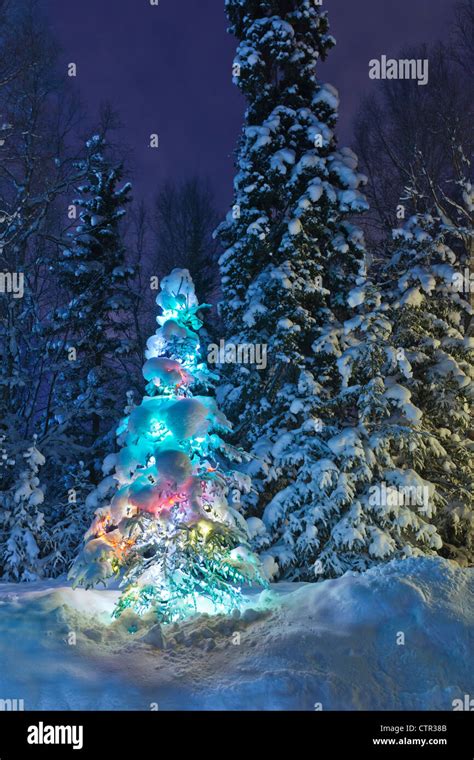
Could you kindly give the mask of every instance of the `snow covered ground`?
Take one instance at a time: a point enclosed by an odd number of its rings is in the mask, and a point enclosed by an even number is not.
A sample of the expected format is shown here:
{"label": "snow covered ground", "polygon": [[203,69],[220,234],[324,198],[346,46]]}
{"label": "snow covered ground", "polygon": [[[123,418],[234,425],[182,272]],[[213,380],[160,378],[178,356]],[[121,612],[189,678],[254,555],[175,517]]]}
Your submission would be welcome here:
{"label": "snow covered ground", "polygon": [[452,700],[474,693],[473,672],[474,570],[462,570],[452,563],[435,558],[393,562],[362,575],[348,574],[341,579],[315,584],[276,584],[269,591],[250,595],[240,617],[201,617],[163,629],[163,641],[159,629],[144,624],[135,631],[136,619],[111,621],[111,614],[118,591],[75,591],[61,584],[0,585],[0,699],[23,699],[25,709],[146,710],[152,709],[303,710],[359,709],[452,710]]}

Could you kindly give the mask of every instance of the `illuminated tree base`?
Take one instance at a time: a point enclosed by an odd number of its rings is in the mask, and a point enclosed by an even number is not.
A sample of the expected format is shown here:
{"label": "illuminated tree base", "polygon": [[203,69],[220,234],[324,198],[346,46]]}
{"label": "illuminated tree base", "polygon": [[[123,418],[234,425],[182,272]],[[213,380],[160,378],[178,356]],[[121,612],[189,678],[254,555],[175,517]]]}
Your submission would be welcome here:
{"label": "illuminated tree base", "polygon": [[[126,610],[131,610],[141,616],[154,611],[160,623],[171,623],[196,614],[228,614],[241,605],[242,601],[241,587],[252,581],[252,568],[248,566],[246,575],[237,568],[243,563],[239,552],[246,551],[236,543],[239,535],[221,525],[212,527],[199,525],[190,530],[173,531],[165,540],[162,535],[154,534],[153,543],[145,541],[122,582],[127,587],[114,610],[114,617],[118,618]],[[254,565],[253,573],[261,585],[265,584],[259,573],[258,566]],[[140,580],[133,582],[135,566],[139,568]]]}

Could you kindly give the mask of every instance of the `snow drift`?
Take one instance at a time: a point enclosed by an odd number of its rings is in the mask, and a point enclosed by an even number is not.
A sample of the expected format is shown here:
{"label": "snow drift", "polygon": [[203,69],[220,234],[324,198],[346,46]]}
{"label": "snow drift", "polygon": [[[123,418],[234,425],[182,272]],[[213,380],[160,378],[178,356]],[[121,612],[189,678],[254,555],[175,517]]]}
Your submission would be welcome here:
{"label": "snow drift", "polygon": [[25,709],[144,710],[200,709],[211,710],[390,710],[452,710],[452,700],[474,693],[473,664],[474,573],[445,560],[425,558],[391,562],[360,575],[349,573],[338,579],[314,584],[274,584],[269,591],[247,595],[244,608],[230,616],[201,616],[162,629],[131,615],[112,621],[111,613],[119,595],[118,591],[75,591],[58,583],[18,585],[0,584],[0,699],[23,699]]}

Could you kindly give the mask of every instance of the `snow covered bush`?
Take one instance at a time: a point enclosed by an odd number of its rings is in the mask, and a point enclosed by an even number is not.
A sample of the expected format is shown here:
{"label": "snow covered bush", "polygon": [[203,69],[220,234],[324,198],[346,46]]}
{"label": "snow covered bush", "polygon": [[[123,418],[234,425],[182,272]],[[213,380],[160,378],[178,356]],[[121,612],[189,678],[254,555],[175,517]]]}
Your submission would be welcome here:
{"label": "snow covered bush", "polygon": [[89,496],[94,489],[91,479],[91,473],[86,467],[84,462],[80,461],[76,464],[68,466],[64,475],[61,479],[62,491],[62,497],[57,496],[57,504],[52,506],[50,518],[52,539],[54,543],[54,551],[51,563],[51,576],[58,576],[68,572],[81,546],[84,535],[89,525],[93,511],[88,500]]}
{"label": "snow covered bush", "polygon": [[39,507],[45,500],[39,477],[39,470],[45,463],[45,458],[37,448],[36,441],[24,454],[24,469],[20,469],[17,483],[14,489],[7,491],[0,491],[0,573],[3,580],[10,581],[35,581],[45,576],[47,566],[51,559],[52,540],[45,525],[44,515]]}

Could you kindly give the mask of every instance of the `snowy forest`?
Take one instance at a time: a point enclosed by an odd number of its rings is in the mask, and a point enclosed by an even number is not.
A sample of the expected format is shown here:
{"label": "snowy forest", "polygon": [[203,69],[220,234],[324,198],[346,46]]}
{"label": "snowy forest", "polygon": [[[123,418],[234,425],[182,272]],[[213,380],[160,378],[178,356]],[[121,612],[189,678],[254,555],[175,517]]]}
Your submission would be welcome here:
{"label": "snowy forest", "polygon": [[[300,626],[297,610],[328,603],[325,592],[350,596],[350,581],[403,589],[403,576],[438,582],[446,603],[460,583],[468,585],[474,556],[474,437],[472,418],[474,367],[474,188],[472,183],[474,36],[474,0],[459,0],[443,40],[408,51],[400,40],[400,60],[429,60],[429,81],[382,76],[359,103],[351,148],[338,139],[339,92],[321,77],[320,65],[332,56],[331,4],[302,0],[222,0],[236,52],[228,80],[245,98],[245,114],[234,156],[233,201],[225,214],[208,176],[190,175],[157,183],[154,197],[135,197],[132,147],[124,142],[119,112],[110,104],[92,115],[60,66],[60,47],[38,2],[0,0],[0,582],[9,594],[50,590],[74,607],[75,623],[59,619],[62,632],[81,629],[77,617],[93,609],[99,618],[110,592],[111,638],[143,633],[143,645],[166,650],[167,636],[177,648],[195,618],[195,640],[207,654],[220,647],[208,632],[214,617],[221,633],[261,623],[282,597]],[[391,702],[383,692],[363,706],[423,709],[423,701]],[[260,695],[259,709],[294,703]],[[344,708],[357,704],[339,693],[325,699]],[[441,683],[428,700],[437,710],[443,702]],[[462,622],[452,636],[463,642]],[[226,706],[241,708],[236,694]],[[461,669],[450,685],[462,683]],[[221,704],[215,694],[206,706]]]}

